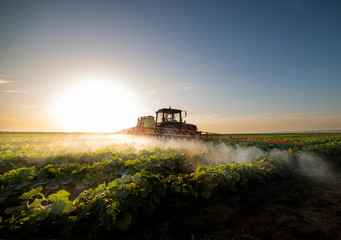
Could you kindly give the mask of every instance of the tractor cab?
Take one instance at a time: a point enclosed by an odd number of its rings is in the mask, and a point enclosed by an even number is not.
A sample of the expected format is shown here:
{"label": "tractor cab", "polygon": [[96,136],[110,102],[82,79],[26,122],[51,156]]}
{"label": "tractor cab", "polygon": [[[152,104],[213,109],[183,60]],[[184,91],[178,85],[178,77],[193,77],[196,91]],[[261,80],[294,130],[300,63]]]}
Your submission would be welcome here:
{"label": "tractor cab", "polygon": [[[197,131],[197,127],[195,125],[191,124],[186,124],[186,122],[183,122],[183,118],[187,117],[187,112],[169,107],[170,108],[163,108],[156,111],[156,127],[167,128],[182,129],[184,130]],[[185,114],[183,116],[182,112],[183,113]]]}
{"label": "tractor cab", "polygon": [[143,116],[138,118],[138,121],[136,127],[139,128],[139,131],[146,132],[147,130],[150,131],[154,131],[152,130],[159,131],[156,129],[160,128],[164,129],[165,128],[179,129],[194,132],[198,131],[197,130],[197,126],[190,124],[189,124],[182,120],[187,116],[187,112],[169,107],[170,108],[163,108],[156,111],[156,117],[155,121],[153,116]]}
{"label": "tractor cab", "polygon": [[175,128],[179,129],[181,128],[182,120],[182,110],[175,109],[171,109],[171,107],[167,108],[163,108],[156,111],[156,126],[158,127],[171,128]]}

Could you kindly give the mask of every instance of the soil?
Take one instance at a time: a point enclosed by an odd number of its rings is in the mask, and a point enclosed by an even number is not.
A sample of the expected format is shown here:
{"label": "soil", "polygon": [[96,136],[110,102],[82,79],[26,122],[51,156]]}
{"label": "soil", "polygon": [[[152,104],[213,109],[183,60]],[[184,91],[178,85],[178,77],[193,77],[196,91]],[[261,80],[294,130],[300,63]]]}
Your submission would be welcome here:
{"label": "soil", "polygon": [[330,175],[324,179],[317,179],[296,175],[288,179],[277,179],[265,184],[251,186],[247,189],[236,192],[219,193],[208,200],[198,199],[174,208],[161,209],[149,219],[144,219],[143,223],[135,224],[130,231],[126,232],[115,233],[115,239],[175,239],[204,240],[213,239],[217,240],[224,239],[241,239],[245,240],[268,239],[341,239],[341,155],[327,159],[331,170]]}

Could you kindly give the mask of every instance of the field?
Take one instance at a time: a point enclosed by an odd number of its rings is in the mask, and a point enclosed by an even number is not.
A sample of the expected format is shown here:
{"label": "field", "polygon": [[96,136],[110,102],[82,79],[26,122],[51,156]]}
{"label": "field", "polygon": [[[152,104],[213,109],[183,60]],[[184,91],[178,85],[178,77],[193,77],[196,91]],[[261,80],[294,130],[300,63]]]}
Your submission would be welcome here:
{"label": "field", "polygon": [[0,133],[0,214],[0,235],[9,239],[27,238],[44,239],[56,238],[77,239],[109,238],[122,239],[303,239],[337,239],[341,223],[341,178],[340,174],[341,134],[292,134],[244,135],[255,137],[308,144],[301,148],[277,149],[267,145],[257,146],[224,143],[215,141],[205,141],[164,138],[151,138],[101,134],[55,133],[5,133]]}

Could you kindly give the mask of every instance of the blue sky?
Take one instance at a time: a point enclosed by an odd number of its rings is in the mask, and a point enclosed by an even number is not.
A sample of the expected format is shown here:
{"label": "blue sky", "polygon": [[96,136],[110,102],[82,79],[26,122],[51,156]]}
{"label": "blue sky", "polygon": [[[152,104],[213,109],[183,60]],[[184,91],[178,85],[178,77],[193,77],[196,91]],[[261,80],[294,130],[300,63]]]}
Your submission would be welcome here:
{"label": "blue sky", "polygon": [[[336,1],[137,1],[31,1],[1,0],[0,8],[0,130],[71,131],[66,122],[60,124],[56,119],[55,104],[73,84],[81,86],[89,77],[95,81],[106,81],[134,95],[133,99],[103,102],[101,108],[113,111],[125,102],[130,102],[126,108],[135,108],[129,116],[132,120],[127,120],[126,124],[135,124],[138,115],[153,115],[156,109],[169,106],[187,110],[189,116],[187,121],[198,125],[201,130],[229,133],[318,130],[341,129],[341,3]],[[101,116],[101,112],[96,111],[98,118],[112,117],[116,114]],[[107,132],[124,126],[107,126]],[[72,113],[57,111],[60,116]],[[82,116],[94,114],[92,109]],[[82,98],[74,92],[75,98]],[[100,98],[96,103],[101,104]]]}

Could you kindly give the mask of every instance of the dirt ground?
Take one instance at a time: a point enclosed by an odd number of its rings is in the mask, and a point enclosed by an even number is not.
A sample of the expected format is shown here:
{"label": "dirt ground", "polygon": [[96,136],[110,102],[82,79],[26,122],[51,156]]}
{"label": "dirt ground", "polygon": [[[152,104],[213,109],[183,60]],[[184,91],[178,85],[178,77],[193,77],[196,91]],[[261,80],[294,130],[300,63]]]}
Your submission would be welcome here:
{"label": "dirt ground", "polygon": [[217,240],[224,239],[242,239],[246,240],[267,239],[341,239],[341,155],[327,159],[332,174],[329,179],[320,180],[299,176],[288,179],[279,179],[242,190],[235,193],[228,192],[213,196],[210,200],[199,199],[172,209],[162,209],[152,217],[135,226],[128,232],[115,235],[121,239],[179,239],[204,240],[213,239]]}

